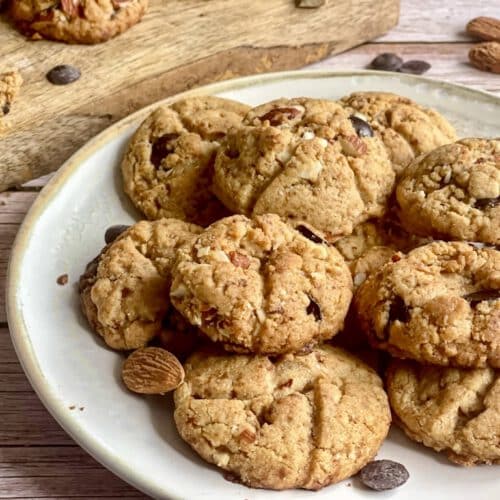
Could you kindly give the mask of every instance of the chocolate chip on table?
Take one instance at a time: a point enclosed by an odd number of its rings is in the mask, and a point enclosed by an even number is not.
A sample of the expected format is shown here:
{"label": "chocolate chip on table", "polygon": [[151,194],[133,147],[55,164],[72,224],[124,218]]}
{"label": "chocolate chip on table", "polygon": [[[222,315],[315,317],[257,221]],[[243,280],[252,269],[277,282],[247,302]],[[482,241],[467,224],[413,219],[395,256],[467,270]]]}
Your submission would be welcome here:
{"label": "chocolate chip on table", "polygon": [[496,300],[500,298],[500,290],[482,290],[484,291],[475,292],[466,295],[462,297],[469,302],[472,308],[479,303],[483,301],[491,301]]}
{"label": "chocolate chip on table", "polygon": [[500,204],[500,197],[495,197],[497,198],[487,198],[477,199],[473,207],[483,210],[487,208],[493,208]]}
{"label": "chocolate chip on table", "polygon": [[377,460],[367,464],[367,465],[360,470],[359,477],[362,483],[369,488],[378,491],[390,490],[400,486],[408,480],[409,474],[405,466],[397,462],[390,460]]}
{"label": "chocolate chip on table", "polygon": [[322,316],[320,307],[310,295],[308,295],[309,300],[310,300],[309,304],[306,309],[307,314],[309,315],[313,315],[316,321],[318,321],[318,322],[322,320]]}
{"label": "chocolate chip on table", "polygon": [[322,239],[322,238],[314,233],[305,226],[304,225],[300,225],[296,227],[296,230],[302,234],[305,237],[311,241],[315,243],[321,243],[326,244],[326,241]]}
{"label": "chocolate chip on table", "polygon": [[107,227],[104,238],[106,244],[109,244],[116,240],[120,234],[122,234],[125,230],[129,228],[131,226],[125,225],[115,225],[108,228]]}
{"label": "chocolate chip on table", "polygon": [[398,71],[403,63],[403,59],[396,54],[392,53],[382,53],[373,59],[370,65],[371,68],[384,71]]}
{"label": "chocolate chip on table", "polygon": [[366,121],[355,115],[351,115],[350,118],[352,124],[359,138],[360,137],[373,137],[374,133],[370,125]]}
{"label": "chocolate chip on table", "polygon": [[159,168],[163,159],[164,158],[173,151],[174,148],[172,142],[178,138],[180,134],[173,133],[165,134],[154,141],[152,145],[152,149],[150,159],[151,163],[157,168]]}
{"label": "chocolate chip on table", "polygon": [[73,82],[79,79],[81,75],[80,69],[70,65],[58,65],[53,68],[48,72],[46,76],[49,81],[53,84],[58,85],[65,85]]}
{"label": "chocolate chip on table", "polygon": [[403,63],[399,69],[399,72],[403,73],[420,75],[428,71],[432,67],[428,62],[420,60],[411,60]]}
{"label": "chocolate chip on table", "polygon": [[325,4],[325,0],[296,0],[296,7],[301,8],[318,8]]}

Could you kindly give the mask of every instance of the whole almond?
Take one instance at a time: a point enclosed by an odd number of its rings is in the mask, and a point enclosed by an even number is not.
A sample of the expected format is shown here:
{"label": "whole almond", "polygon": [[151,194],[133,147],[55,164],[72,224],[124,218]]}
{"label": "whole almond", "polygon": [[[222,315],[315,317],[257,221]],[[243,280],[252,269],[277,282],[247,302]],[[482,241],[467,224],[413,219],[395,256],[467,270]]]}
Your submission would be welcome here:
{"label": "whole almond", "polygon": [[482,40],[489,41],[500,41],[500,20],[495,18],[487,17],[477,17],[469,22],[466,27],[466,31],[471,35]]}
{"label": "whole almond", "polygon": [[472,65],[481,70],[496,73],[500,73],[500,42],[486,42],[479,44],[472,47],[469,52],[469,59]]}
{"label": "whole almond", "polygon": [[134,392],[144,394],[163,394],[177,388],[184,381],[184,370],[180,362],[173,354],[159,347],[145,347],[134,351],[125,361],[122,368],[122,378],[127,388]]}

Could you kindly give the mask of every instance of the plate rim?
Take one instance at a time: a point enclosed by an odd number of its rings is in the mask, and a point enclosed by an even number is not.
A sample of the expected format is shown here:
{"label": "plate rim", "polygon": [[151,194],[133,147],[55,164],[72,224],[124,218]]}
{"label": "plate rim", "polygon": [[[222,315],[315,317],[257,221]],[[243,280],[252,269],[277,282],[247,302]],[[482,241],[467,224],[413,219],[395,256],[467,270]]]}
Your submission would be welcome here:
{"label": "plate rim", "polygon": [[[10,337],[22,368],[37,396],[50,414],[69,436],[98,462],[114,474],[140,491],[155,497],[165,496],[166,489],[152,486],[145,477],[127,464],[127,462],[110,451],[89,432],[85,430],[61,402],[52,387],[45,379],[43,372],[39,366],[24,320],[22,307],[18,307],[17,293],[21,272],[21,265],[29,245],[34,227],[38,219],[49,206],[52,200],[64,186],[66,182],[80,165],[105,144],[119,136],[124,129],[142,119],[154,108],[188,97],[199,95],[210,95],[222,92],[250,87],[267,82],[275,82],[305,78],[316,79],[356,76],[379,76],[385,78],[396,78],[416,83],[425,83],[477,98],[500,105],[500,97],[487,91],[471,88],[463,85],[422,76],[371,70],[295,70],[252,75],[213,83],[185,91],[155,102],[134,112],[109,126],[87,142],[67,159],[43,188],[26,214],[20,226],[11,249],[8,265],[5,291],[7,319]],[[182,499],[181,493],[175,492],[169,487],[168,495],[174,499]]]}

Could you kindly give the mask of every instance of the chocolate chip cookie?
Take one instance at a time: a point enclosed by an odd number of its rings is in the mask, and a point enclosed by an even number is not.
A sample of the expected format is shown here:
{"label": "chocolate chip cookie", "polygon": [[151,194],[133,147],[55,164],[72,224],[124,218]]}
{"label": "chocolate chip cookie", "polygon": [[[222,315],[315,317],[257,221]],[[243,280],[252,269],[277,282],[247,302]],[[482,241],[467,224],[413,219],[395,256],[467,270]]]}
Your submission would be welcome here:
{"label": "chocolate chip cookie", "polygon": [[239,124],[249,108],[243,104],[237,102],[215,97],[207,96],[189,98],[157,109],[144,121],[131,140],[121,166],[125,191],[139,210],[152,220],[163,217],[173,217],[205,226],[229,214],[210,190],[215,153],[219,144],[229,129]]}
{"label": "chocolate chip cookie", "polygon": [[407,255],[397,254],[377,272],[371,274],[357,291],[354,302],[360,325],[374,347],[386,350],[397,357],[414,359],[425,363],[463,367],[486,367],[500,368],[500,251],[490,248],[480,248],[461,242],[441,242],[432,243],[413,250]]}
{"label": "chocolate chip cookie", "polygon": [[457,139],[453,126],[441,115],[433,109],[420,106],[408,98],[390,93],[380,92],[357,92],[341,99],[342,104],[346,106],[347,111],[357,119],[368,124],[377,136],[381,138],[389,153],[395,173],[399,176],[404,169],[413,159],[438,147],[452,142]]}
{"label": "chocolate chip cookie", "polygon": [[214,192],[231,211],[249,215],[275,213],[285,218],[294,226],[302,225],[320,232],[322,237],[331,242],[351,233],[355,225],[373,217],[380,217],[385,211],[388,198],[393,189],[395,177],[386,151],[381,141],[362,132],[349,117],[348,113],[338,103],[318,99],[299,98],[295,99],[281,99],[255,108],[248,113],[241,126],[232,130],[221,145],[215,161]]}
{"label": "chocolate chip cookie", "polygon": [[400,218],[407,229],[422,234],[444,239],[472,240],[496,245],[500,245],[500,139],[465,139],[437,149],[412,163],[405,172],[397,188],[397,199],[400,206]]}
{"label": "chocolate chip cookie", "polygon": [[240,215],[220,220],[209,227],[190,246],[180,250],[173,272],[174,279],[171,290],[171,303],[194,325],[199,327],[211,340],[222,343],[227,350],[268,354],[276,354],[304,349],[333,336],[341,329],[352,295],[352,279],[344,260],[335,248],[311,240],[282,221],[273,213],[249,219]]}
{"label": "chocolate chip cookie", "polygon": [[10,5],[10,14],[20,31],[33,38],[44,38],[68,43],[85,44],[94,44],[104,42],[122,33],[138,22],[142,17],[148,5],[148,0],[11,0]]}
{"label": "chocolate chip cookie", "polygon": [[305,355],[290,354],[276,358],[261,356],[231,355],[196,353],[185,363],[185,381],[174,393],[175,407],[174,417],[179,434],[203,459],[229,472],[244,484],[253,487],[274,489],[301,488],[315,490],[350,477],[374,457],[388,432],[391,418],[387,398],[380,379],[373,371],[356,358],[339,349],[324,345]]}
{"label": "chocolate chip cookie", "polygon": [[394,361],[389,368],[387,375],[387,385],[391,406],[399,423],[410,438],[438,451],[444,451],[450,460],[461,465],[488,464],[500,464],[500,372],[491,368],[474,369],[470,370],[419,365],[410,361]]}
{"label": "chocolate chip cookie", "polygon": [[0,133],[7,128],[6,124],[3,117],[9,114],[12,104],[18,93],[23,82],[23,79],[18,71],[8,71],[10,72],[0,73]]}
{"label": "chocolate chip cookie", "polygon": [[95,332],[102,336],[107,345],[115,349],[129,350],[145,346],[150,340],[162,330],[162,322],[169,307],[168,295],[171,281],[171,269],[178,249],[189,242],[202,229],[197,226],[173,219],[162,219],[154,222],[142,221],[132,226],[121,234],[117,239],[105,247],[95,259],[89,263],[84,274],[80,277],[79,290],[83,312]]}

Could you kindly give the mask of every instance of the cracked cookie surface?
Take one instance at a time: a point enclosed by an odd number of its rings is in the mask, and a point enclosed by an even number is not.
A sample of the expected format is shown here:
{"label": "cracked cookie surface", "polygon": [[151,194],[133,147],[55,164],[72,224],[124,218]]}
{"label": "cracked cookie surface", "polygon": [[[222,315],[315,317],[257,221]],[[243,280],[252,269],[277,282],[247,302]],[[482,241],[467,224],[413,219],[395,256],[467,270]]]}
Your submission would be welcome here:
{"label": "cracked cookie surface", "polygon": [[202,229],[197,226],[173,219],[162,219],[154,222],[142,221],[130,227],[102,250],[100,254],[89,264],[80,279],[79,288],[82,309],[91,326],[111,348],[127,350],[143,347],[162,330],[162,323],[169,307],[168,293],[171,282],[171,271],[177,250],[190,241]]}
{"label": "cracked cookie surface", "polygon": [[148,0],[11,0],[10,5],[10,14],[21,31],[32,38],[43,38],[78,44],[94,44],[104,42],[125,31],[138,22],[142,17],[148,5]]}
{"label": "cracked cookie surface", "polygon": [[500,367],[500,251],[490,248],[477,248],[464,242],[434,242],[411,251],[408,255],[397,254],[378,271],[370,275],[357,291],[354,303],[360,325],[374,347],[388,351],[396,357],[413,359],[430,364],[464,367]]}
{"label": "cracked cookie surface", "polygon": [[500,371],[489,368],[468,370],[462,369],[425,366],[409,361],[393,361],[387,372],[387,388],[391,405],[399,423],[410,438],[438,451],[444,451],[451,461],[463,465],[500,463]]}
{"label": "cracked cookie surface", "polygon": [[500,139],[476,139],[472,138],[463,140],[437,149],[417,160],[408,167],[397,187],[396,193],[398,202],[401,208],[400,217],[406,227],[417,233],[445,239],[471,240],[500,245]]}
{"label": "cracked cookie surface", "polygon": [[457,139],[453,126],[441,115],[435,110],[421,106],[405,97],[390,93],[378,92],[356,92],[342,99],[341,103],[345,105],[349,112],[359,116],[371,126],[377,136],[381,138],[390,156],[395,173],[399,176],[407,165],[415,158],[438,147],[452,142]]}
{"label": "cracked cookie surface", "polygon": [[157,109],[143,122],[131,140],[121,166],[125,191],[136,207],[152,220],[164,217],[173,217],[205,226],[225,216],[229,213],[211,192],[213,164],[217,147],[229,129],[239,124],[249,108],[245,105],[234,101],[209,96],[189,98]]}
{"label": "cracked cookie surface", "polygon": [[240,481],[248,486],[275,489],[300,488],[316,490],[351,476],[373,458],[387,434],[391,417],[386,395],[379,377],[360,360],[340,349],[324,345],[303,356],[290,354],[271,359],[263,356],[231,355],[196,353],[185,364],[185,382],[175,391],[175,422],[181,436],[204,459],[237,476]]}
{"label": "cracked cookie surface", "polygon": [[230,210],[250,216],[267,213],[275,213],[285,218],[294,226],[305,225],[322,233],[322,237],[329,241],[334,241],[344,235],[351,233],[355,225],[371,217],[380,217],[385,211],[388,198],[393,189],[395,177],[386,151],[380,139],[358,133],[347,112],[336,102],[317,99],[298,98],[277,100],[252,109],[245,118],[241,126],[233,129],[222,143],[215,161],[214,192]]}
{"label": "cracked cookie surface", "polygon": [[270,354],[297,351],[332,337],[341,329],[352,295],[352,279],[344,260],[335,248],[312,241],[280,220],[277,215],[267,214],[250,219],[240,215],[220,220],[209,227],[190,246],[180,251],[173,272],[174,279],[171,291],[171,303],[194,325],[198,326],[212,341],[221,342],[229,350]]}

